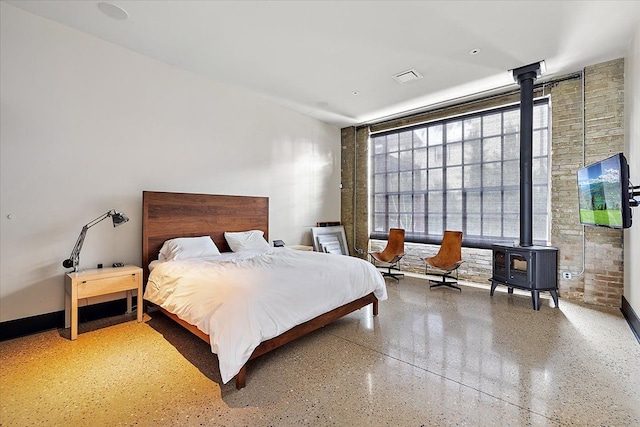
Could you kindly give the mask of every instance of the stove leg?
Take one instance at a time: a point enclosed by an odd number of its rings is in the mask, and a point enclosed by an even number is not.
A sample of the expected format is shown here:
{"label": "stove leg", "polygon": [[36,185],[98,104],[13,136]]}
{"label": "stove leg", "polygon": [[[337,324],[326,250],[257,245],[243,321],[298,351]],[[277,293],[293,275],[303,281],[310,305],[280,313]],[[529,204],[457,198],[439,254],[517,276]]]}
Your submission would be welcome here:
{"label": "stove leg", "polygon": [[494,282],[493,281],[491,285],[490,296],[493,296],[494,294],[495,288],[496,290],[497,284]]}
{"label": "stove leg", "polygon": [[555,290],[550,290],[551,295],[553,299],[555,308],[557,308],[559,307],[558,302],[558,298],[557,291]]}
{"label": "stove leg", "polygon": [[540,291],[534,290],[535,291],[530,291],[532,292],[532,296],[533,306],[534,310],[539,311],[540,309],[539,295]]}

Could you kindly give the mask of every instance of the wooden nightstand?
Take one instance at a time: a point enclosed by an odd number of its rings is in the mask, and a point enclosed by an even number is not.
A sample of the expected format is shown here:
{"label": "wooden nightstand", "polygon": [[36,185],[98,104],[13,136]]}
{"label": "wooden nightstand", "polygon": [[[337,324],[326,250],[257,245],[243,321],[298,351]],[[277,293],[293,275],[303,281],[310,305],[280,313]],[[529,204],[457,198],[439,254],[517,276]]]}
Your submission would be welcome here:
{"label": "wooden nightstand", "polygon": [[74,273],[68,273],[65,277],[65,328],[71,327],[71,340],[77,339],[78,323],[78,300],[81,299],[125,291],[127,296],[127,313],[132,313],[132,290],[137,290],[137,321],[142,322],[143,315],[142,290],[142,281],[143,273],[141,268],[131,265],[125,265],[124,267],[112,268],[92,269]]}

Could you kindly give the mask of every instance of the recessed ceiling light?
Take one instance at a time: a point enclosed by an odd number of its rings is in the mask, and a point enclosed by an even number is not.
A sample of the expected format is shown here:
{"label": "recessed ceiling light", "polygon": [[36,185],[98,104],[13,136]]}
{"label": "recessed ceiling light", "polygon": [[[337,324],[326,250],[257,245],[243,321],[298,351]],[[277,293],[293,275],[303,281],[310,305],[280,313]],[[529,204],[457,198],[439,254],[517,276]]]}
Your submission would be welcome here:
{"label": "recessed ceiling light", "polygon": [[421,79],[423,77],[418,71],[414,69],[409,69],[411,70],[404,71],[393,76],[394,79],[398,82],[402,84],[415,80]]}
{"label": "recessed ceiling light", "polygon": [[359,91],[355,90],[353,92],[352,90],[352,95],[356,96],[359,95]]}
{"label": "recessed ceiling light", "polygon": [[113,3],[100,2],[97,6],[102,13],[114,19],[120,20],[124,20],[128,19],[128,13],[122,7],[112,4]]}
{"label": "recessed ceiling light", "polygon": [[480,49],[479,48],[475,48],[469,51],[469,55],[477,55],[480,51]]}

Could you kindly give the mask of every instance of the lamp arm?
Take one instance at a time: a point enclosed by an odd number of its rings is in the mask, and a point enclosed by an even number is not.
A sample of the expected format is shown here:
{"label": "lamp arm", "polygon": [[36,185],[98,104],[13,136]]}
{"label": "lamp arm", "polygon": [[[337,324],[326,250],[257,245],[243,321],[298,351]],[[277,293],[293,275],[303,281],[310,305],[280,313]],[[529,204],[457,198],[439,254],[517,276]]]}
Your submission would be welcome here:
{"label": "lamp arm", "polygon": [[116,212],[115,210],[111,210],[91,221],[87,224],[83,226],[79,236],[72,250],[69,258],[63,262],[63,266],[67,268],[72,268],[75,273],[78,269],[79,257],[88,229],[97,224],[103,220],[115,214]]}
{"label": "lamp arm", "polygon": [[76,271],[79,261],[79,257],[85,238],[88,228],[85,224],[83,227],[74,247],[71,252],[69,259],[73,264],[74,271]]}
{"label": "lamp arm", "polygon": [[115,210],[111,210],[103,214],[91,221],[83,227],[90,228],[108,217],[109,217],[115,214],[116,212]]}

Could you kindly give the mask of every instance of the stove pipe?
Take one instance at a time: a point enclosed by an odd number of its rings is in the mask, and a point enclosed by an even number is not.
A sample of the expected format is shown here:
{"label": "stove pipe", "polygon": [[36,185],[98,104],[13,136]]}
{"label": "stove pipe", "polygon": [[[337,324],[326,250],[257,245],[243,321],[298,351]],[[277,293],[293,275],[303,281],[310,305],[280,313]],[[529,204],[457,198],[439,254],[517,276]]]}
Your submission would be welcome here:
{"label": "stove pipe", "polygon": [[524,247],[533,245],[532,231],[533,229],[533,196],[532,173],[532,163],[533,159],[532,152],[533,110],[533,91],[535,79],[541,75],[544,67],[544,61],[542,61],[512,70],[513,76],[520,86],[521,90],[520,111],[520,245]]}

